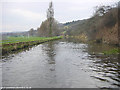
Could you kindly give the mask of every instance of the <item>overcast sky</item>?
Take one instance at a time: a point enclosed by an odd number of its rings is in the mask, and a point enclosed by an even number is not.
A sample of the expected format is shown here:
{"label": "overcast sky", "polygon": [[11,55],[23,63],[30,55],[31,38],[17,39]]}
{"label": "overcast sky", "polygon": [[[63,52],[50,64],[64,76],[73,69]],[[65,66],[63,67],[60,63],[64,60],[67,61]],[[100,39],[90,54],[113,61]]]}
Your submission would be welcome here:
{"label": "overcast sky", "polygon": [[[2,32],[6,32],[21,31],[27,31],[31,29],[31,28],[38,29],[36,28],[40,27],[41,22],[45,20],[46,18],[46,12],[48,8],[49,3],[51,0],[1,0],[0,7],[0,12],[2,8],[2,11],[0,15],[0,21],[2,17],[2,25],[0,25],[2,28]],[[98,5],[110,5],[115,3],[119,1],[117,0],[52,0],[53,2],[54,5],[55,19],[61,23],[62,23],[75,20],[79,20],[86,19],[92,16],[94,11],[94,7]]]}

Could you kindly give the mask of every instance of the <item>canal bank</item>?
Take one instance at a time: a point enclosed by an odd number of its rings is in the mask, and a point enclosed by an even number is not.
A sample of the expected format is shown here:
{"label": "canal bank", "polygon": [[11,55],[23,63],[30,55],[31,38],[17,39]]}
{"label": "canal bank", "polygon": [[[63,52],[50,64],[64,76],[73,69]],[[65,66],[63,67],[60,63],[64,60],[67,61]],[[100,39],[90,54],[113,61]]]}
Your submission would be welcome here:
{"label": "canal bank", "polygon": [[[2,46],[2,55],[8,54],[15,51],[28,47],[29,47],[43,43],[55,40],[61,39],[63,37],[59,36],[61,37],[52,37],[41,39],[41,37],[39,41],[39,39],[35,40],[37,39],[25,41],[21,41],[10,43],[3,43]],[[17,38],[16,39],[17,41]],[[24,39],[24,38],[23,37],[23,39]]]}

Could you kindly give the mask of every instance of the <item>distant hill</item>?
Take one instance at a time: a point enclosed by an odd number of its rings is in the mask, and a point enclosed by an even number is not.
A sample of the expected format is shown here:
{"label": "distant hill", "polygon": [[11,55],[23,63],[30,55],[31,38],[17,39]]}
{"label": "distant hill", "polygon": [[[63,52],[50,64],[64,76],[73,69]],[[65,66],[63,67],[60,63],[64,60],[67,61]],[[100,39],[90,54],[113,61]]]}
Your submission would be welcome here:
{"label": "distant hill", "polygon": [[28,36],[28,31],[25,31],[21,32],[3,32],[1,33],[3,37],[4,36],[12,36],[16,37],[21,36]]}

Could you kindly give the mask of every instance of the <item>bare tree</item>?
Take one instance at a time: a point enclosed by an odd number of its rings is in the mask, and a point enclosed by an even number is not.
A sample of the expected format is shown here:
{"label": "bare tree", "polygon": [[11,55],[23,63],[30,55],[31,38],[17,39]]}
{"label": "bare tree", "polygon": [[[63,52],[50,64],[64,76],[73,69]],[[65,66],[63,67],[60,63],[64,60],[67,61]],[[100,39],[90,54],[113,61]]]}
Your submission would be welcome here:
{"label": "bare tree", "polygon": [[110,6],[106,6],[102,5],[104,6],[96,6],[95,8],[95,12],[94,16],[102,16],[106,14],[106,13],[112,9],[112,7]]}

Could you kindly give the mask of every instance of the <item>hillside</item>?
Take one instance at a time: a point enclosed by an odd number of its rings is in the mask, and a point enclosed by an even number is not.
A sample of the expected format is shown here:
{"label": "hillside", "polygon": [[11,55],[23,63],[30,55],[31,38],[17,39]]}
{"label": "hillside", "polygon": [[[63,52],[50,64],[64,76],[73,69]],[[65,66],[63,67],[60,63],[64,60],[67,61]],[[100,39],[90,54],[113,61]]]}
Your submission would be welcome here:
{"label": "hillside", "polygon": [[119,41],[118,43],[118,14],[117,9],[118,11],[118,6],[110,7],[112,6],[99,6],[101,7],[97,7],[95,14],[90,18],[88,19],[75,21],[71,22],[68,22],[64,24],[63,23],[64,27],[67,27],[66,34],[72,36],[76,37],[83,40],[83,41],[87,40],[88,41],[95,41],[101,43],[99,42],[110,44],[114,44],[118,45]]}

